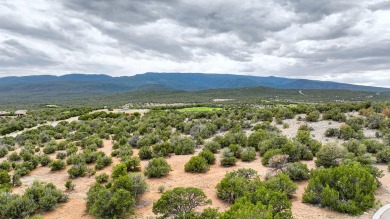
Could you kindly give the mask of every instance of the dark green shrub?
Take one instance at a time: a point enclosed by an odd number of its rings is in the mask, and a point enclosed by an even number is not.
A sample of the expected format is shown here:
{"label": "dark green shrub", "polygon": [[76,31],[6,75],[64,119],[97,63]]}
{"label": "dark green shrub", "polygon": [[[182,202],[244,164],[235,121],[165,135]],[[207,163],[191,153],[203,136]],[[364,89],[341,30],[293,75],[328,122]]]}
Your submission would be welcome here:
{"label": "dark green shrub", "polygon": [[0,192],[0,218],[4,218],[21,219],[25,218],[32,214],[36,211],[38,207],[36,203],[31,199],[30,198],[25,196],[21,196],[14,194],[4,192]]}
{"label": "dark green shrub", "polygon": [[31,187],[27,188],[23,196],[27,197],[33,200],[37,205],[39,210],[44,212],[52,210],[56,207],[58,203],[64,202],[67,200],[67,196],[60,190],[56,188],[53,184],[34,181]]}
{"label": "dark green shrub", "polygon": [[358,163],[352,162],[347,165],[343,164],[338,167],[326,169],[321,168],[313,171],[308,185],[303,195],[303,202],[323,206],[337,211],[355,215],[361,214],[373,206],[375,199],[375,192],[377,185],[374,178],[367,169]]}
{"label": "dark green shrub", "polygon": [[254,192],[250,193],[246,193],[245,196],[247,198],[254,204],[259,202],[271,208],[274,215],[282,214],[286,213],[287,218],[292,218],[290,208],[292,205],[289,199],[288,198],[287,194],[281,191],[275,190],[262,186],[258,186]]}
{"label": "dark green shrub", "polygon": [[229,145],[230,152],[232,152],[234,156],[234,157],[239,158],[241,157],[242,150],[243,150],[241,146],[237,144],[233,144]]}
{"label": "dark green shrub", "polygon": [[0,164],[0,170],[3,170],[9,172],[11,169],[11,163],[9,161],[5,160],[3,160]]}
{"label": "dark green shrub", "polygon": [[66,165],[64,161],[60,160],[55,160],[50,163],[51,171],[57,171],[65,168]]}
{"label": "dark green shrub", "polygon": [[75,186],[75,185],[72,180],[67,180],[65,184],[65,188],[68,190],[74,190]]}
{"label": "dark green shrub", "polygon": [[268,208],[265,204],[264,206],[261,202],[254,204],[250,201],[249,201],[247,197],[244,197],[240,199],[229,208],[226,212],[222,213],[219,219],[230,219],[234,218],[247,219],[260,218],[258,219],[267,218],[274,218],[273,216],[272,209]]}
{"label": "dark green shrub", "polygon": [[340,133],[339,129],[335,128],[328,128],[325,132],[325,136],[328,137],[337,137],[341,134]]}
{"label": "dark green shrub", "polygon": [[251,169],[238,169],[240,170],[230,172],[226,174],[224,178],[217,184],[216,188],[218,197],[228,203],[234,203],[238,198],[243,197],[245,193],[250,192],[248,193],[255,191],[257,186],[259,186],[261,183],[257,175],[257,172]]}
{"label": "dark green shrub", "polygon": [[66,161],[67,165],[76,164],[82,163],[86,163],[85,156],[82,154],[73,154],[69,156]]}
{"label": "dark green shrub", "polygon": [[362,129],[364,124],[364,119],[360,117],[351,117],[353,118],[348,118],[346,122],[346,124],[350,126],[353,130],[357,131]]}
{"label": "dark green shrub", "polygon": [[78,152],[78,147],[77,147],[74,145],[73,145],[66,150],[67,156],[69,156],[73,154],[76,154],[77,150]]}
{"label": "dark green shrub", "polygon": [[233,157],[225,157],[221,159],[221,165],[225,167],[235,166],[234,165],[236,164],[237,160],[237,158]]}
{"label": "dark green shrub", "polygon": [[178,187],[171,190],[169,190],[163,193],[160,199],[153,203],[153,213],[157,214],[161,214],[165,217],[183,218],[187,218],[193,211],[193,209],[199,206],[203,206],[209,204],[211,204],[211,200],[207,199],[207,197],[201,189],[190,187],[185,188],[181,187]]}
{"label": "dark green shrub", "polygon": [[340,127],[339,138],[346,140],[348,140],[352,138],[358,139],[362,139],[364,138],[364,134],[363,134],[362,130],[356,131],[351,127],[348,125],[343,125]]}
{"label": "dark green shrub", "polygon": [[166,162],[164,158],[155,158],[151,159],[146,167],[144,172],[145,176],[146,176],[150,178],[156,177],[159,178],[167,175],[171,169],[170,165]]}
{"label": "dark green shrub", "polygon": [[11,178],[8,173],[7,171],[1,170],[0,173],[0,193],[2,188],[6,188],[10,187],[11,183]]}
{"label": "dark green shrub", "polygon": [[273,157],[277,155],[282,155],[284,154],[282,150],[280,149],[272,149],[270,150],[269,150],[263,155],[261,159],[261,163],[265,166],[268,166],[269,162],[269,160]]}
{"label": "dark green shrub", "polygon": [[185,172],[199,173],[203,173],[208,171],[210,167],[207,161],[204,157],[198,156],[193,156],[185,165]]}
{"label": "dark green shrub", "polygon": [[214,208],[207,208],[203,210],[203,212],[196,218],[203,219],[216,219],[220,216],[219,215],[218,209]]}
{"label": "dark green shrub", "polygon": [[174,149],[170,142],[164,142],[163,143],[157,144],[152,146],[153,156],[154,157],[165,157],[169,155],[169,154],[174,152]]}
{"label": "dark green shrub", "polygon": [[385,147],[376,154],[376,156],[379,162],[387,163],[390,162],[390,147],[388,146]]}
{"label": "dark green shrub", "polygon": [[249,135],[248,140],[248,147],[252,147],[257,149],[259,143],[267,138],[267,133],[263,130],[259,129],[261,130],[258,130]]}
{"label": "dark green shrub", "polygon": [[204,149],[210,150],[213,153],[218,153],[218,151],[219,151],[221,147],[219,143],[215,141],[211,141],[209,142],[204,145]]}
{"label": "dark green shrub", "polygon": [[118,156],[122,159],[126,159],[125,158],[133,155],[133,151],[131,147],[129,145],[127,146],[121,146],[118,151],[118,155],[116,156]]}
{"label": "dark green shrub", "polygon": [[139,158],[137,157],[129,157],[124,160],[121,162],[125,164],[127,168],[127,172],[137,172],[141,171],[141,163]]}
{"label": "dark green shrub", "polygon": [[306,121],[311,122],[317,122],[320,117],[320,113],[317,111],[313,111],[309,113],[308,113],[306,117]]}
{"label": "dark green shrub", "polygon": [[74,165],[67,171],[70,177],[71,178],[84,177],[86,175],[87,171],[87,165],[83,163],[79,163]]}
{"label": "dark green shrub", "polygon": [[105,155],[103,156],[98,156],[96,160],[95,170],[96,168],[96,170],[100,170],[107,166],[111,165],[112,163],[112,158]]}
{"label": "dark green shrub", "polygon": [[343,144],[344,146],[348,151],[349,152],[353,153],[355,156],[359,156],[363,155],[367,153],[367,149],[365,145],[361,143],[361,141],[354,139],[353,139],[346,142]]}
{"label": "dark green shrub", "polygon": [[195,143],[193,140],[187,137],[183,138],[182,138],[173,143],[174,149],[174,153],[177,155],[184,155],[193,154],[195,151],[196,144]]}
{"label": "dark green shrub", "polygon": [[96,184],[91,187],[87,193],[87,209],[88,213],[95,216],[99,218],[124,218],[128,215],[134,213],[134,209],[136,201],[130,192],[123,189],[113,190],[109,188],[104,187],[99,184]]}
{"label": "dark green shrub", "polygon": [[40,163],[42,166],[46,166],[50,164],[51,162],[51,158],[47,155],[45,154],[39,157]]}
{"label": "dark green shrub", "polygon": [[57,153],[56,158],[62,160],[66,158],[66,153],[60,152],[61,153]]}
{"label": "dark green shrub", "polygon": [[284,192],[268,188],[258,183],[257,187],[252,191],[245,192],[243,197],[237,199],[235,203],[231,206],[229,210],[223,213],[219,218],[242,218],[246,219],[259,218],[292,218],[291,205],[292,205],[287,196]]}
{"label": "dark green shrub", "polygon": [[141,159],[150,159],[154,156],[153,155],[152,147],[148,146],[144,146],[140,148],[138,155],[140,158]]}
{"label": "dark green shrub", "polygon": [[250,162],[256,159],[256,151],[254,147],[247,147],[243,149],[241,156],[242,161],[246,162]]}
{"label": "dark green shrub", "polygon": [[133,196],[137,199],[143,194],[146,192],[147,188],[147,183],[145,182],[145,178],[139,173],[131,173],[133,174],[128,174],[124,176],[121,176],[115,179],[112,188],[115,192],[115,190],[123,189],[130,192]]}
{"label": "dark green shrub", "polygon": [[223,151],[223,157],[220,162],[222,166],[227,167],[234,166],[236,164],[237,160],[237,159],[238,158],[234,157],[234,153],[229,150],[231,149],[227,148],[224,148]]}
{"label": "dark green shrub", "polygon": [[301,162],[297,162],[293,163],[289,163],[284,171],[285,174],[292,180],[307,180],[309,177],[309,172],[310,172],[306,164],[300,163]]}
{"label": "dark green shrub", "polygon": [[8,153],[8,151],[7,147],[3,146],[0,146],[0,158],[1,158],[5,157]]}
{"label": "dark green shrub", "polygon": [[21,180],[21,176],[18,172],[17,170],[12,177],[12,185],[15,186],[21,186],[22,184]]}
{"label": "dark green shrub", "polygon": [[289,197],[291,198],[295,193],[297,188],[297,184],[292,181],[286,174],[281,173],[268,179],[264,182],[264,186],[269,189],[275,191],[279,191],[284,193]]}
{"label": "dark green shrub", "polygon": [[127,175],[127,166],[125,164],[121,163],[113,167],[112,176],[113,179],[115,179],[121,176],[123,176]]}
{"label": "dark green shrub", "polygon": [[19,161],[23,158],[16,152],[11,153],[10,155],[8,155],[7,159],[10,161]]}
{"label": "dark green shrub", "polygon": [[206,149],[204,149],[197,155],[206,159],[208,164],[211,165],[215,164],[216,158],[214,154],[210,151]]}
{"label": "dark green shrub", "polygon": [[383,144],[380,142],[376,140],[372,139],[364,139],[363,141],[362,139],[362,144],[366,147],[367,151],[367,152],[376,154],[378,152],[384,148],[384,144]]}
{"label": "dark green shrub", "polygon": [[54,142],[49,142],[43,149],[43,153],[48,154],[54,153],[57,149],[57,146],[55,142],[53,143]]}
{"label": "dark green shrub", "polygon": [[96,182],[100,184],[108,182],[109,176],[109,175],[105,173],[101,173],[103,174],[100,174],[95,177],[96,181]]}
{"label": "dark green shrub", "polygon": [[338,143],[331,143],[333,142],[325,144],[321,147],[317,154],[317,159],[315,162],[317,167],[321,166],[326,167],[324,168],[338,166],[342,161],[346,153],[346,149],[342,146],[338,145]]}

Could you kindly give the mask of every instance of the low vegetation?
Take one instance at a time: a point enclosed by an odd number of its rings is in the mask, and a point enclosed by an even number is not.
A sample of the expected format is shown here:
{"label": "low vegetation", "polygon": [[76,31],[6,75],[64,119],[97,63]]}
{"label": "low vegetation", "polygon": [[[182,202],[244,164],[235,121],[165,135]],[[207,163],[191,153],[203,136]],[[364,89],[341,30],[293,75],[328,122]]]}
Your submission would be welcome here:
{"label": "low vegetation", "polygon": [[[303,197],[303,202],[354,215],[362,214],[374,206],[376,189],[381,185],[380,178],[389,171],[382,172],[383,166],[390,164],[390,103],[371,102],[312,104],[281,102],[258,102],[261,108],[243,104],[239,106],[229,105],[228,101],[217,105],[166,106],[155,106],[145,113],[115,113],[107,111],[89,113],[92,109],[73,109],[66,107],[33,112],[24,119],[2,118],[6,124],[21,124],[27,128],[48,121],[71,118],[67,115],[81,115],[77,121],[60,121],[56,126],[44,125],[22,132],[15,137],[1,136],[0,142],[0,218],[25,218],[51,210],[66,200],[66,195],[49,183],[32,183],[24,177],[34,177],[37,170],[44,169],[46,174],[57,174],[67,179],[53,184],[64,189],[65,194],[87,195],[87,213],[98,218],[126,218],[137,212],[135,206],[153,211],[156,215],[177,218],[292,218],[292,203],[297,201],[296,197],[308,180]],[[227,172],[222,180],[206,182],[217,192],[208,198],[199,185],[199,180],[209,180],[217,171]],[[230,206],[224,213],[212,208],[206,208],[210,203],[209,199],[218,198]],[[161,199],[152,200],[154,205],[144,206],[143,196],[146,192],[161,193]],[[184,179],[179,183],[197,187],[176,187],[178,175]],[[34,189],[17,196],[12,190],[20,192],[26,186]],[[264,171],[258,173],[252,169],[242,167],[260,166]],[[318,125],[325,125],[328,129],[319,133]],[[95,182],[87,190],[83,182]]]}

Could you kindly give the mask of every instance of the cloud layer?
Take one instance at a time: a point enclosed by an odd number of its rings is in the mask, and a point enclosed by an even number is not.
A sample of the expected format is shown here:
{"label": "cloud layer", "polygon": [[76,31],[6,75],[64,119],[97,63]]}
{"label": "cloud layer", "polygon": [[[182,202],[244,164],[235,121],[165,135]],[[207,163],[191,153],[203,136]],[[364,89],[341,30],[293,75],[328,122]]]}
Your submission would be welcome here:
{"label": "cloud layer", "polygon": [[91,1],[65,0],[60,1],[38,0],[28,5],[22,0],[2,0],[0,4],[0,77],[39,74],[92,73],[101,73],[113,75],[130,75],[146,72],[185,72],[230,73],[264,76],[268,75],[336,81],[359,84],[390,87],[390,1],[376,0],[340,0],[336,1],[320,0],[196,0],[95,0]]}

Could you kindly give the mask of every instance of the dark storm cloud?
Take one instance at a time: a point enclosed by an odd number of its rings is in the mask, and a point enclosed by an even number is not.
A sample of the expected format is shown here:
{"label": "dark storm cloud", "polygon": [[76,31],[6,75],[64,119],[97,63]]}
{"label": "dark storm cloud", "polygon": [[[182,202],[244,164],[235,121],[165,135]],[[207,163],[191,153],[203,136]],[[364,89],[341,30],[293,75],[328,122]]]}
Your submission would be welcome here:
{"label": "dark storm cloud", "polygon": [[374,10],[390,10],[390,1],[384,1],[382,2],[378,2],[380,3],[373,4],[369,6],[369,9]]}
{"label": "dark storm cloud", "polygon": [[[68,0],[56,1],[38,0],[32,5],[27,5],[21,0],[5,1],[0,3],[0,75],[6,75],[14,72],[29,73],[29,66],[36,68],[50,66],[50,71],[41,73],[74,72],[87,72],[91,70],[114,75],[140,73],[148,71],[199,72],[216,72],[258,75],[271,75],[317,79],[330,79],[349,82],[348,75],[371,76],[366,79],[386,87],[390,83],[390,77],[383,76],[390,73],[390,22],[390,1],[376,0],[370,1],[358,0],[354,1],[346,0],[333,1],[325,0],[213,0],[94,0],[90,1]],[[354,80],[359,84],[365,80]]]}
{"label": "dark storm cloud", "polygon": [[41,52],[27,47],[21,44],[15,40],[6,40],[0,44],[0,66],[5,67],[16,66],[14,65],[23,66],[45,66],[55,64],[55,62],[50,59],[47,55]]}

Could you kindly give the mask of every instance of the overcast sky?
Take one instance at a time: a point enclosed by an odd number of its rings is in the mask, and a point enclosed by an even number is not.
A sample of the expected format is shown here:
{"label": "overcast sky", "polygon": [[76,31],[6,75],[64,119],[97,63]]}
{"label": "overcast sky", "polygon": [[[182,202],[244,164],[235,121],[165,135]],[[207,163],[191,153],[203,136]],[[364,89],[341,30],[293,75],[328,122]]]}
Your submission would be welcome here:
{"label": "overcast sky", "polygon": [[359,84],[390,87],[390,1],[376,0],[173,0],[38,0],[31,1],[21,0],[0,0],[0,77],[39,74],[100,73],[118,76],[149,72],[182,72],[227,73],[266,76],[270,75],[287,77],[326,80]]}

